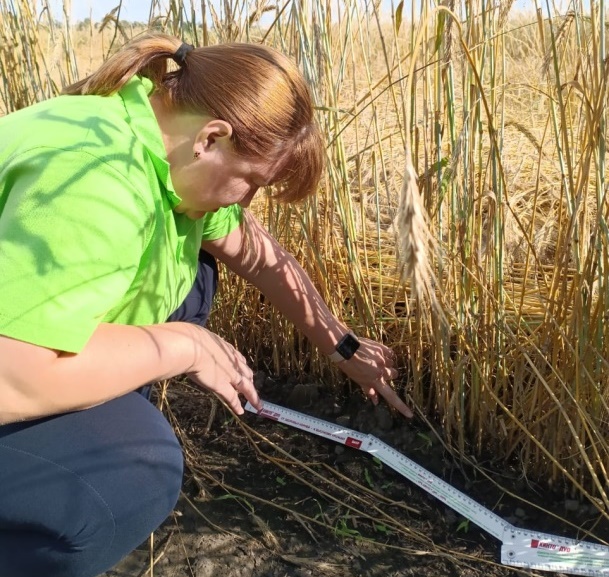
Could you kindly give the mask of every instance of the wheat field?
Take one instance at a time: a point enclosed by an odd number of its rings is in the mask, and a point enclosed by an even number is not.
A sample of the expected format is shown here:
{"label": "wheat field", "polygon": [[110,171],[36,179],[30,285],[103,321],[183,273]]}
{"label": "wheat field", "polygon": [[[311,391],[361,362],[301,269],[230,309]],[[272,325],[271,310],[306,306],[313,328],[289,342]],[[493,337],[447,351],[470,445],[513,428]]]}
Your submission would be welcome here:
{"label": "wheat field", "polygon": [[[44,1],[0,0],[0,112],[4,114],[58,93],[63,85],[86,75],[123,42],[151,26],[198,45],[235,40],[270,43],[296,58],[313,88],[319,120],[327,140],[327,170],[317,196],[299,205],[280,206],[264,195],[251,208],[279,240],[298,257],[333,310],[359,334],[382,340],[398,351],[403,375],[394,385],[463,460],[491,454],[504,462],[517,462],[524,476],[592,503],[602,516],[609,517],[608,476],[609,306],[609,238],[606,167],[607,25],[604,11],[575,0],[563,14],[540,4],[524,14],[516,11],[509,0],[423,0],[412,11],[402,1],[383,13],[378,3],[290,0],[280,5],[267,1],[227,0],[221,4],[203,1],[195,23],[195,4],[172,0],[167,8],[151,0],[149,23],[130,23],[120,19],[120,8],[96,23],[62,21]],[[213,327],[263,368],[317,376],[330,385],[341,378],[316,351],[250,287],[235,279],[222,283]]]}

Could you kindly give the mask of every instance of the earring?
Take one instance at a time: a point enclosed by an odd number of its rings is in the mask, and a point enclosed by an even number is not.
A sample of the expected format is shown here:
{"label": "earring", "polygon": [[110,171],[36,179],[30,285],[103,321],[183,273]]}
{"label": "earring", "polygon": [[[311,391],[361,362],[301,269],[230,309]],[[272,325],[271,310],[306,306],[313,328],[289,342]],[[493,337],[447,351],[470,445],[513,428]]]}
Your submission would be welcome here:
{"label": "earring", "polygon": [[200,156],[200,151],[199,153],[198,151],[194,153],[194,159],[198,159]]}

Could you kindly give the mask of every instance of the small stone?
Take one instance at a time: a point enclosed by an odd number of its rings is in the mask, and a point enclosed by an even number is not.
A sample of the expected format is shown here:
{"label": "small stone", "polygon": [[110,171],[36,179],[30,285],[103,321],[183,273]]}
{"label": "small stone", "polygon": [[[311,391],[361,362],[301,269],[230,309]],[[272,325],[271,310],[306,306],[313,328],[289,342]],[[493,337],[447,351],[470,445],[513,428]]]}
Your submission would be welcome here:
{"label": "small stone", "polygon": [[594,513],[594,508],[585,504],[581,504],[578,509],[577,514],[581,516],[586,516]]}
{"label": "small stone", "polygon": [[340,455],[342,455],[345,451],[345,447],[342,445],[336,445],[334,449],[335,454]]}
{"label": "small stone", "polygon": [[253,379],[254,385],[259,391],[263,386],[267,377],[267,374],[263,371],[258,371],[254,374]]}
{"label": "small stone", "polygon": [[514,515],[519,518],[523,520],[526,516],[526,512],[521,508],[516,508],[514,512]]}
{"label": "small stone", "polygon": [[456,524],[458,520],[458,516],[457,515],[453,510],[449,508],[445,508],[445,512],[444,515],[446,523],[450,526]]}
{"label": "small stone", "polygon": [[357,426],[355,426],[356,429],[365,434],[370,433],[372,429],[372,425],[370,419],[365,416],[361,419],[357,418],[363,414],[360,412],[356,418]]}
{"label": "small stone", "polygon": [[393,424],[393,419],[391,414],[389,410],[385,405],[379,404],[374,409],[374,417],[378,428],[384,431],[388,431],[392,428]]}
{"label": "small stone", "polygon": [[287,400],[289,405],[297,407],[311,407],[319,398],[319,387],[315,384],[302,384],[300,383],[295,385]]}
{"label": "small stone", "polygon": [[577,512],[580,508],[580,503],[578,500],[572,499],[566,499],[564,503],[565,509],[566,511],[571,512]]}
{"label": "small stone", "polygon": [[336,418],[336,424],[342,427],[349,427],[351,419],[349,415],[342,415]]}
{"label": "small stone", "polygon": [[405,427],[403,427],[396,432],[395,439],[395,443],[402,446],[407,447],[411,447],[415,442],[415,433],[409,430]]}

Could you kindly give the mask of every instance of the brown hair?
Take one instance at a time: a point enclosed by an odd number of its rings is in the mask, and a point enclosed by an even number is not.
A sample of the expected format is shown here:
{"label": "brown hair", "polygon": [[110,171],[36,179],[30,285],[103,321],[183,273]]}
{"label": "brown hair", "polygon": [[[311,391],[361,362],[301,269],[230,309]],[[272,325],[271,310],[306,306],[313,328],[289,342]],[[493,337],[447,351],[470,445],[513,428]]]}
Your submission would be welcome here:
{"label": "brown hair", "polygon": [[290,59],[271,48],[257,44],[233,43],[196,48],[183,55],[179,69],[170,71],[168,63],[182,43],[179,39],[163,34],[155,33],[142,36],[130,42],[103,64],[93,75],[66,88],[63,94],[80,95],[90,94],[107,95],[115,93],[134,75],[149,77],[169,105],[180,111],[209,115],[227,122],[232,125],[234,150],[240,155],[265,160],[277,168],[272,183],[277,189],[276,198],[283,201],[299,200],[314,192],[323,169],[324,143],[314,117],[310,89],[297,67]]}

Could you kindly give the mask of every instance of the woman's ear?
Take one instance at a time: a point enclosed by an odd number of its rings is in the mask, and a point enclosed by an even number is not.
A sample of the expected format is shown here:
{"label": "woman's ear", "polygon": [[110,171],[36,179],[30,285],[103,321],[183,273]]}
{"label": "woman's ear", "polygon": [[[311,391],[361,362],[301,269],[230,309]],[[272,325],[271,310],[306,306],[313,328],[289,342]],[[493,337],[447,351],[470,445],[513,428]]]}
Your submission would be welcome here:
{"label": "woman's ear", "polygon": [[193,151],[196,158],[200,157],[203,153],[212,151],[216,146],[223,150],[232,146],[231,140],[232,132],[232,126],[226,121],[218,119],[212,119],[206,122],[195,138],[194,149]]}

